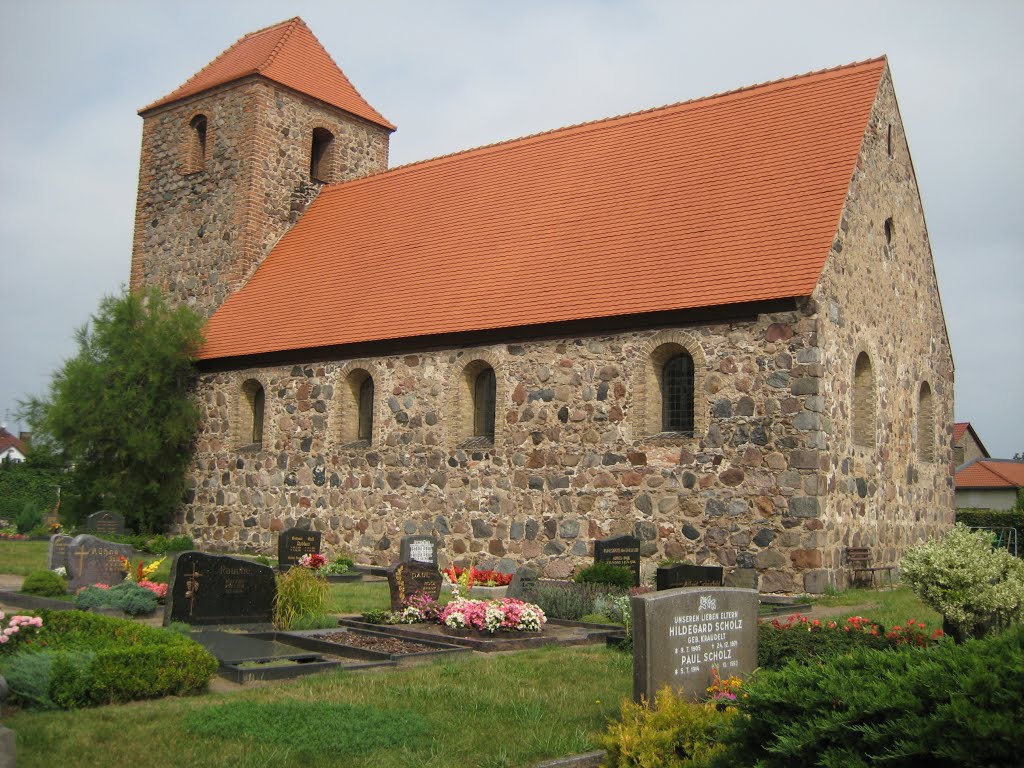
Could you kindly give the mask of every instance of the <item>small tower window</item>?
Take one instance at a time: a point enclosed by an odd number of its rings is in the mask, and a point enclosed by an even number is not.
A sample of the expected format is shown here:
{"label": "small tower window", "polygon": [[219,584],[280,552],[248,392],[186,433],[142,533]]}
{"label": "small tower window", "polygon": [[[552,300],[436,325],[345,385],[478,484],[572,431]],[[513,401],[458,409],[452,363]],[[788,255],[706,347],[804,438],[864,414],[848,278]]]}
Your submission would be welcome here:
{"label": "small tower window", "polygon": [[328,130],[321,128],[313,129],[310,159],[310,176],[312,180],[322,182],[329,182],[329,153],[334,137]]}
{"label": "small tower window", "polygon": [[887,245],[891,244],[894,234],[894,225],[893,220],[891,217],[885,220],[884,227],[884,232],[885,240]]}
{"label": "small tower window", "polygon": [[886,143],[887,155],[890,159],[893,157],[892,134],[892,124],[890,123],[887,127],[887,136]]}
{"label": "small tower window", "polygon": [[241,387],[242,400],[239,429],[240,444],[257,447],[262,447],[264,435],[265,391],[261,383],[254,379],[248,379]]}
{"label": "small tower window", "polygon": [[204,169],[206,164],[207,138],[207,117],[201,114],[194,116],[190,122],[190,153],[189,172],[196,172]]}
{"label": "small tower window", "polygon": [[927,382],[922,382],[919,393],[918,414],[917,424],[919,453],[920,460],[926,462],[933,462],[935,458],[934,415],[931,389]]}
{"label": "small tower window", "polygon": [[853,386],[853,439],[855,444],[866,447],[873,447],[875,443],[875,385],[870,358],[865,352],[861,352],[856,361]]}

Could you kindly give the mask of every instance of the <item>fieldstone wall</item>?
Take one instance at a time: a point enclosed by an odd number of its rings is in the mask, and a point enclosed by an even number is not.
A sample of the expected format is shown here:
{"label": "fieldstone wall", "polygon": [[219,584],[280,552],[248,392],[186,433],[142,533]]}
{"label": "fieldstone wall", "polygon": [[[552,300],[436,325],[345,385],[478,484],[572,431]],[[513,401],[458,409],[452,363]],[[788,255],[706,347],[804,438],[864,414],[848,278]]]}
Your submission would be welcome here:
{"label": "fieldstone wall", "polygon": [[[323,165],[322,177],[329,182],[353,179],[387,168],[389,131],[260,78],[251,78],[145,113],[132,263],[131,286],[158,285],[172,301],[185,302],[207,317],[248,279],[276,241],[295,222],[323,185],[309,178],[313,129],[325,128],[335,136]],[[207,117],[206,157],[198,157],[190,122],[199,114]]]}
{"label": "fieldstone wall", "polygon": [[[304,520],[323,533],[325,549],[351,551],[363,562],[388,563],[396,559],[402,534],[432,533],[443,542],[441,560],[476,556],[481,563],[532,561],[548,575],[561,578],[592,559],[593,539],[628,533],[641,538],[648,571],[663,557],[759,570],[766,591],[790,590],[799,584],[809,561],[802,553],[821,546],[818,420],[824,405],[818,382],[824,371],[812,342],[817,321],[805,307],[743,320],[681,329],[646,330],[596,337],[561,338],[297,366],[282,366],[202,375],[197,393],[206,413],[192,473],[193,486],[178,527],[206,545],[233,550],[273,551],[277,533]],[[696,405],[700,428],[694,437],[656,436],[634,415],[644,411],[642,378],[648,357],[662,345],[683,341],[699,366]],[[494,366],[498,380],[497,434],[492,448],[466,448],[456,401],[463,371],[479,359]],[[354,448],[342,441],[348,375],[364,370],[373,375],[377,394],[372,445]],[[264,386],[267,406],[263,445],[246,447],[232,426],[244,382],[255,378]]]}
{"label": "fieldstone wall", "polygon": [[[953,365],[919,193],[888,70],[880,85],[837,235],[813,299],[820,308],[817,333],[820,359],[829,373],[820,380],[827,409],[820,420],[823,507],[819,519],[823,526],[819,542],[805,558],[822,570],[806,572],[805,589],[818,592],[831,571],[842,586],[849,578],[843,554],[847,546],[868,546],[879,563],[897,563],[903,551],[953,524],[952,428],[953,424]],[[874,381],[873,445],[863,446],[853,439],[853,383],[856,358],[862,352],[868,353]],[[934,434],[918,434],[923,383],[930,388]],[[921,458],[926,440],[934,447],[931,459]]]}

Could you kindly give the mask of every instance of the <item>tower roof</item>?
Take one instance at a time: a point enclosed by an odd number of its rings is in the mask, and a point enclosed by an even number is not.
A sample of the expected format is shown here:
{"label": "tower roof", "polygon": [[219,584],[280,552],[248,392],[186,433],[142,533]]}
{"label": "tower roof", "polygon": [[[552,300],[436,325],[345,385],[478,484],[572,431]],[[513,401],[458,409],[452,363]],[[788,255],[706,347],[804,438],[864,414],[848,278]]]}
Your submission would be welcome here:
{"label": "tower roof", "polygon": [[140,110],[141,115],[153,109],[251,75],[260,75],[287,87],[344,110],[390,130],[396,129],[361,96],[301,18],[296,17],[244,36],[173,92]]}
{"label": "tower roof", "polygon": [[584,124],[401,167],[362,179],[325,187],[292,230],[279,241],[246,285],[229,297],[208,322],[200,358],[213,359],[393,339],[584,320],[807,296],[814,291],[835,235],[886,62],[882,58],[634,114]]}

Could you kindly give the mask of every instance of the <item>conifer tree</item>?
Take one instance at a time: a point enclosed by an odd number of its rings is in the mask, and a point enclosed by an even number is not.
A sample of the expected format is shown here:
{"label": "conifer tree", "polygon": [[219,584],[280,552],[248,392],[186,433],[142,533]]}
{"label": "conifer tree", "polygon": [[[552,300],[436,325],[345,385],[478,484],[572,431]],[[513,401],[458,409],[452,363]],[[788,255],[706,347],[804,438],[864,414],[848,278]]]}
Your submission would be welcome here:
{"label": "conifer tree", "polygon": [[75,332],[78,352],[53,375],[47,395],[23,403],[23,414],[33,429],[34,451],[49,452],[65,466],[63,517],[70,522],[80,522],[91,512],[103,509],[121,512],[129,526],[141,532],[163,530],[181,500],[199,413],[190,393],[195,355],[202,341],[202,319],[188,307],[170,308],[156,289],[105,297],[90,322]]}

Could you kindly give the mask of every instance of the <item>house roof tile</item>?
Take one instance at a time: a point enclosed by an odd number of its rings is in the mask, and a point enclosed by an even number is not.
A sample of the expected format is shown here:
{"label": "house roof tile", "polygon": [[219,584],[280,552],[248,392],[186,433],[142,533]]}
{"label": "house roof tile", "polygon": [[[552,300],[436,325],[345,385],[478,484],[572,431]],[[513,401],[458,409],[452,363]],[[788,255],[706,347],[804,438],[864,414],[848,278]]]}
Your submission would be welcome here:
{"label": "house roof tile", "polygon": [[361,96],[303,21],[297,17],[244,36],[176,90],[142,109],[141,113],[252,75],[259,75],[391,130],[396,129]]}
{"label": "house roof tile", "polygon": [[971,489],[1017,488],[1024,487],[1024,462],[1017,462],[1004,460],[980,459],[966,465],[957,471],[955,475],[955,485],[958,490]]}
{"label": "house roof tile", "polygon": [[830,250],[885,63],[882,58],[643,112],[571,127],[413,164],[355,181],[325,187],[294,228],[280,240],[248,283],[220,307],[208,323],[201,358],[209,359],[364,342],[715,306],[811,295]]}

